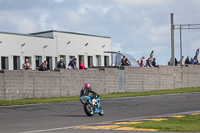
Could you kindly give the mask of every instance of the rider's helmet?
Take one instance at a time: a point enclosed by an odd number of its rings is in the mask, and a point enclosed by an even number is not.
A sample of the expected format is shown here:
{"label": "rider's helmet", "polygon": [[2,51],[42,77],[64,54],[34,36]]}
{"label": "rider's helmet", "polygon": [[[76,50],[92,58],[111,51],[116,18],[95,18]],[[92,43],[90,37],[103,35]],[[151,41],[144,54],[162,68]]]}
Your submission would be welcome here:
{"label": "rider's helmet", "polygon": [[85,83],[84,87],[90,88],[90,84],[89,83]]}

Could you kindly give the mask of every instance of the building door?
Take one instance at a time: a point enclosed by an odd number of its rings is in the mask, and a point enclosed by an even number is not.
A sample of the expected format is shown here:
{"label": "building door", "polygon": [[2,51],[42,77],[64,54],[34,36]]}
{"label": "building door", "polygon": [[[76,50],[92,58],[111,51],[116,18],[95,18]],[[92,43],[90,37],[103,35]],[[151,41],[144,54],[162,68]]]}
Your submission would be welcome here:
{"label": "building door", "polygon": [[88,56],[88,67],[92,67],[93,65],[93,56]]}
{"label": "building door", "polygon": [[16,70],[20,70],[20,56],[13,56],[13,69]]}
{"label": "building door", "polygon": [[109,56],[104,56],[104,66],[109,66]]}
{"label": "building door", "polygon": [[79,55],[79,65],[82,60],[84,65],[84,55]]}
{"label": "building door", "polygon": [[60,55],[60,58],[63,58],[63,62],[65,63],[65,68],[66,66],[66,56],[64,55]]}
{"label": "building door", "polygon": [[101,55],[96,55],[96,64],[97,66],[101,66]]}
{"label": "building door", "polygon": [[38,70],[40,65],[42,64],[42,56],[36,56],[35,61],[36,66],[36,70]]}
{"label": "building door", "polygon": [[47,56],[46,59],[48,63],[47,66],[48,71],[49,70],[53,70],[52,61],[52,57]]}
{"label": "building door", "polygon": [[8,57],[1,57],[1,70],[8,70],[9,68],[8,61]]}

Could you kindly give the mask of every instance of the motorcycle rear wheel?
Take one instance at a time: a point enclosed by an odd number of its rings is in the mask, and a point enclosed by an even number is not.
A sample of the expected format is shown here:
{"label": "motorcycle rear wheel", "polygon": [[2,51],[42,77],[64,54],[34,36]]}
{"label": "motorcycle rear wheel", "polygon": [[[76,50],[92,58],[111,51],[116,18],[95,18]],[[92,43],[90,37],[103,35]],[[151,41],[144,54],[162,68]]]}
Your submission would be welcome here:
{"label": "motorcycle rear wheel", "polygon": [[90,104],[85,104],[84,106],[84,110],[88,117],[89,116],[93,116],[93,110]]}

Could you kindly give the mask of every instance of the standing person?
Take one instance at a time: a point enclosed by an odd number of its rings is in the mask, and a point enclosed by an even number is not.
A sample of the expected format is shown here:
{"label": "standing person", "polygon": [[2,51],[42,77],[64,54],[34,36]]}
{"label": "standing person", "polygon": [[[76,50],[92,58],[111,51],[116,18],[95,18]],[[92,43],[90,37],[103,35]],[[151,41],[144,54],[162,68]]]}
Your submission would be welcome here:
{"label": "standing person", "polygon": [[83,65],[83,61],[81,61],[79,65],[79,69],[82,70],[86,69],[85,68],[84,63]]}
{"label": "standing person", "polygon": [[181,66],[184,66],[185,64],[184,60],[184,56],[182,56],[181,61]]}
{"label": "standing person", "polygon": [[74,59],[70,61],[68,65],[68,69],[75,69],[76,65],[75,67],[75,63],[77,60],[75,57]]}
{"label": "standing person", "polygon": [[42,63],[39,67],[38,71],[46,71],[45,68],[45,63]]}
{"label": "standing person", "polygon": [[145,57],[144,55],[141,59],[140,65],[141,67],[145,67]]}
{"label": "standing person", "polygon": [[129,65],[128,62],[128,58],[127,60],[126,56],[123,56],[122,60],[121,61],[121,65],[124,66],[128,66]]}
{"label": "standing person", "polygon": [[195,59],[191,59],[190,64],[195,65],[194,60]]}
{"label": "standing person", "polygon": [[78,69],[77,64],[77,62],[75,62],[74,67],[74,69]]}
{"label": "standing person", "polygon": [[23,65],[23,70],[32,70],[31,62],[30,64],[28,58],[27,59],[26,57],[25,62]]}
{"label": "standing person", "polygon": [[185,64],[190,64],[190,60],[188,55],[185,61]]}
{"label": "standing person", "polygon": [[156,58],[153,58],[152,66],[153,65],[155,68],[156,66]]}
{"label": "standing person", "polygon": [[140,61],[138,59],[137,61],[138,65],[140,65]]}
{"label": "standing person", "polygon": [[65,69],[66,67],[65,68],[65,64],[62,57],[59,62],[57,64],[57,68]]}
{"label": "standing person", "polygon": [[48,65],[48,61],[45,60],[44,63],[45,67],[45,71],[49,71],[47,65]]}
{"label": "standing person", "polygon": [[177,62],[178,64],[176,57],[175,59],[175,66],[177,66]]}
{"label": "standing person", "polygon": [[198,60],[196,56],[195,55],[194,60],[195,65],[198,65]]}
{"label": "standing person", "polygon": [[146,61],[146,67],[154,67],[152,64],[152,59],[150,58],[149,57]]}

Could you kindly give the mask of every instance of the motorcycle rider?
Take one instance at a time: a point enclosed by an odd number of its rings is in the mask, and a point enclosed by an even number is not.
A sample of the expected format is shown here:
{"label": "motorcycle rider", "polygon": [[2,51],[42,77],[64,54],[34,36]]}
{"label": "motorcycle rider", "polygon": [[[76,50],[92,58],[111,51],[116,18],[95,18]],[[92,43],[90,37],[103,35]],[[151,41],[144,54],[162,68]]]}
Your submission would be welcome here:
{"label": "motorcycle rider", "polygon": [[96,97],[99,97],[99,95],[91,89],[90,84],[89,83],[85,83],[85,85],[84,86],[80,92],[80,96],[89,96],[92,100],[93,104],[96,105]]}

